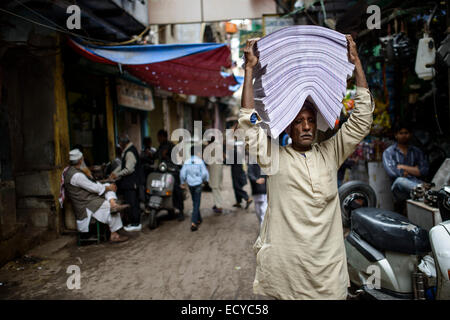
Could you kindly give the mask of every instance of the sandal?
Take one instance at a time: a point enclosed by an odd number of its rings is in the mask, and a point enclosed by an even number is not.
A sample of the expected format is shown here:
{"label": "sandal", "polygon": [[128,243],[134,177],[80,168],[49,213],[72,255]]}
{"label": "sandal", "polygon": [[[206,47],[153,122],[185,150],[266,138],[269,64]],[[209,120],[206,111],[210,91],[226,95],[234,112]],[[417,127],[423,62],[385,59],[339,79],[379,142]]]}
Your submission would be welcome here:
{"label": "sandal", "polygon": [[245,209],[248,209],[250,205],[253,201],[253,199],[249,198],[251,199],[248,199],[246,204]]}
{"label": "sandal", "polygon": [[114,239],[110,238],[110,243],[118,243],[125,242],[129,239],[128,237],[119,235],[118,237],[113,240]]}

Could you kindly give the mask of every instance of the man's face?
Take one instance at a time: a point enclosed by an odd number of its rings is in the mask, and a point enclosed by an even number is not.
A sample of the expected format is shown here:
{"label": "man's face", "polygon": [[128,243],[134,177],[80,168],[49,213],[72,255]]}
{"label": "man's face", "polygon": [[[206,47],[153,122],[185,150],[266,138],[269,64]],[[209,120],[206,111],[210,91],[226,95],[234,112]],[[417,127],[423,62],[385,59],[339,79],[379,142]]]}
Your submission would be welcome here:
{"label": "man's face", "polygon": [[165,142],[165,139],[163,135],[158,135],[157,138],[160,145],[162,143]]}
{"label": "man's face", "polygon": [[401,144],[408,144],[408,143],[410,139],[410,133],[408,129],[402,128],[404,129],[402,129],[396,133],[395,137],[398,143]]}
{"label": "man's face", "polygon": [[316,115],[309,107],[304,107],[298,114],[294,120],[291,125],[291,136],[294,147],[306,148],[310,147],[313,142],[315,138],[317,125],[316,119]]}

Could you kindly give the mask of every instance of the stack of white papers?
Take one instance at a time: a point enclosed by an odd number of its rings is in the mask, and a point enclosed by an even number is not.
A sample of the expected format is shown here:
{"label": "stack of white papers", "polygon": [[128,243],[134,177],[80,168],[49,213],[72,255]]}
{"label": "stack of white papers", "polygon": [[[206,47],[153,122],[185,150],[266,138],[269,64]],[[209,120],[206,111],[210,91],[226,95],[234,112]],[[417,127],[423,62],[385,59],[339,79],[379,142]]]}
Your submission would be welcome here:
{"label": "stack of white papers", "polygon": [[301,109],[306,99],[310,100],[315,106],[318,111],[317,124],[319,129],[324,131],[328,128],[333,128],[342,108],[342,100],[346,92],[347,80],[352,74],[354,65],[348,61],[347,41],[345,35],[330,29],[322,27],[305,25],[299,25],[282,29],[260,39],[256,44],[256,52],[259,57],[259,62],[254,71],[254,89],[255,107],[262,120],[261,124],[273,138],[277,138],[295,118]]}

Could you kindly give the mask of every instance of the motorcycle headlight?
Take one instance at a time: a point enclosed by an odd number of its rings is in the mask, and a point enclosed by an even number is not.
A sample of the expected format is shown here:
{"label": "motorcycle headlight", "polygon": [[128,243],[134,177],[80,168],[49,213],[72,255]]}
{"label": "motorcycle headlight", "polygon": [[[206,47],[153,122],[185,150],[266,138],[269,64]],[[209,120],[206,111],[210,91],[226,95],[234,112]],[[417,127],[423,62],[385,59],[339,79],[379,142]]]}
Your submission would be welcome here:
{"label": "motorcycle headlight", "polygon": [[164,162],[160,164],[158,168],[160,172],[166,172],[167,170],[167,166]]}

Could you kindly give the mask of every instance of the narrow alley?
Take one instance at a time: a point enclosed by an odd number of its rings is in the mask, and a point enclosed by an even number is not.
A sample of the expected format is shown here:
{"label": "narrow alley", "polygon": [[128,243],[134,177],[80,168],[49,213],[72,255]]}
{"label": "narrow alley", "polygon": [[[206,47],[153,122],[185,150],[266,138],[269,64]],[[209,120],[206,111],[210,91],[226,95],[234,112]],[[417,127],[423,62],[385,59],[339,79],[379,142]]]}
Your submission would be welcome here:
{"label": "narrow alley", "polygon": [[[0,299],[200,299],[259,299],[264,298],[253,295],[252,288],[256,265],[252,246],[258,234],[258,222],[252,204],[249,209],[228,209],[219,215],[212,211],[213,202],[211,192],[203,192],[202,196],[201,211],[204,221],[198,232],[191,232],[189,214],[183,222],[175,220],[161,221],[160,226],[154,230],[144,227],[141,233],[132,233],[130,241],[119,244],[102,243],[77,247],[75,236],[66,236],[30,251],[25,257],[11,261],[0,269]],[[66,283],[70,275],[66,271],[70,265],[80,266],[81,276],[80,289],[69,290]],[[224,200],[229,208],[234,202],[233,190],[231,186],[231,175],[229,166],[224,166]],[[190,197],[185,201],[186,212],[190,212],[192,204]],[[250,190],[249,183],[244,188]]]}

